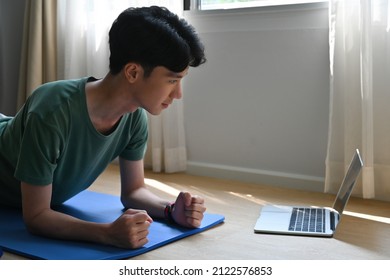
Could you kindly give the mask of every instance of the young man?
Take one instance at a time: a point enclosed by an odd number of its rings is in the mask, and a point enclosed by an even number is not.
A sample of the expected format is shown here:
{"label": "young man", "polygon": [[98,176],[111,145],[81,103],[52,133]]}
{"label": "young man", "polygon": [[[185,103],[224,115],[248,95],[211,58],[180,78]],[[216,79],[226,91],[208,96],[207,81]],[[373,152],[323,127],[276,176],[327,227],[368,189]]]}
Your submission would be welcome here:
{"label": "young man", "polygon": [[[194,30],[189,24],[164,8],[151,7],[146,8],[130,8],[121,13],[112,26],[109,33],[110,55],[110,71],[104,78],[99,80],[92,77],[75,80],[59,81],[43,85],[34,92],[14,118],[0,117],[0,204],[22,207],[24,221],[29,231],[35,234],[62,239],[83,240],[127,248],[138,248],[147,243],[148,230],[153,217],[166,218],[184,227],[199,227],[205,210],[203,198],[181,191],[173,206],[167,201],[156,196],[145,187],[143,160],[147,139],[147,118],[145,110],[154,115],[159,114],[175,100],[182,97],[181,80],[187,74],[190,66],[195,67],[205,62],[204,48]],[[110,162],[120,156],[121,200],[126,210],[123,215],[111,223],[101,224],[84,221],[53,210],[53,206],[58,205],[89,187]]]}

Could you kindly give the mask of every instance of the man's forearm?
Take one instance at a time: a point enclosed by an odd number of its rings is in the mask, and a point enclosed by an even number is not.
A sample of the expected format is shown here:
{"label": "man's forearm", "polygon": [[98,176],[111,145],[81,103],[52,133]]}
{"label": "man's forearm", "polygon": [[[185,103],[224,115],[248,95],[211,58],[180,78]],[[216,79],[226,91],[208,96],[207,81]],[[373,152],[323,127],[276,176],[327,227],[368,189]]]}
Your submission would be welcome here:
{"label": "man's forearm", "polygon": [[156,218],[164,218],[164,210],[166,206],[170,201],[163,199],[159,197],[153,193],[145,186],[132,191],[128,193],[122,191],[121,200],[125,208],[130,208],[137,209],[146,210],[149,215]]}
{"label": "man's forearm", "polygon": [[110,243],[107,237],[108,229],[109,225],[90,222],[78,219],[69,215],[65,214],[49,209],[47,209],[32,218],[25,220],[26,225],[29,231],[34,234],[57,239],[62,239],[84,241],[108,244]]}

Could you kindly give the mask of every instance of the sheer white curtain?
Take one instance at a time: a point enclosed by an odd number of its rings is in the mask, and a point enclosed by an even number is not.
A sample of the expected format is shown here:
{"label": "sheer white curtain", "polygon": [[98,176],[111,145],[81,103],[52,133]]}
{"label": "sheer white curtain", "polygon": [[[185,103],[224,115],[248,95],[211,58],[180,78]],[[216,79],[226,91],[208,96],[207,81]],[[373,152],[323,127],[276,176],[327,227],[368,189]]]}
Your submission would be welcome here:
{"label": "sheer white curtain", "polygon": [[[154,5],[167,7],[171,11],[181,16],[183,12],[183,1],[170,0],[63,0],[58,2],[58,17],[57,28],[59,52],[58,67],[58,77],[65,79],[86,76],[104,77],[108,71],[109,57],[108,32],[113,22],[120,12],[129,7],[137,7]],[[176,100],[169,109],[164,111],[160,116],[149,116],[149,139],[146,165],[152,165],[154,172],[174,172],[186,170],[186,153],[183,118],[183,105],[181,100]]]}
{"label": "sheer white curtain", "polygon": [[354,194],[366,198],[374,198],[384,200],[390,200],[390,100],[390,3],[386,0],[330,0],[330,45],[331,93],[330,116],[328,150],[326,165],[325,192],[335,192],[341,181],[345,170],[356,147],[360,149],[365,164],[361,177]]}

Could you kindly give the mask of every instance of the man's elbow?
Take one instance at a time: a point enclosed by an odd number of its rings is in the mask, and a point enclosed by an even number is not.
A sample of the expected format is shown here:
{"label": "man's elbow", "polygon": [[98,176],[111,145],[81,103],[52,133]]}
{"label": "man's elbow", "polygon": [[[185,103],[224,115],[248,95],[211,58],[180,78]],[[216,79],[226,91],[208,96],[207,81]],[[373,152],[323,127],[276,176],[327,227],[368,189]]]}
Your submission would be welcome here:
{"label": "man's elbow", "polygon": [[41,214],[34,215],[24,214],[23,213],[23,218],[26,229],[32,234],[37,235],[42,235],[44,230],[43,229],[44,226],[43,225],[41,221]]}

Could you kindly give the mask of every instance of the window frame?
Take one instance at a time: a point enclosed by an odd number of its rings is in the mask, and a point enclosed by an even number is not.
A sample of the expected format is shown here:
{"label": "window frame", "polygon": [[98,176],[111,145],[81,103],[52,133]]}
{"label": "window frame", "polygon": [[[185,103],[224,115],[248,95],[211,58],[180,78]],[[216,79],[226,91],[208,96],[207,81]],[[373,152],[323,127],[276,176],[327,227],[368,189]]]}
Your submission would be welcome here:
{"label": "window frame", "polygon": [[184,10],[187,11],[194,11],[198,12],[211,11],[217,11],[236,10],[251,9],[261,7],[267,7],[284,6],[301,5],[317,3],[324,3],[328,4],[329,0],[278,0],[264,0],[264,4],[263,5],[259,5],[248,7],[221,8],[213,9],[201,9],[201,7],[200,2],[203,0],[183,0],[184,2]]}

